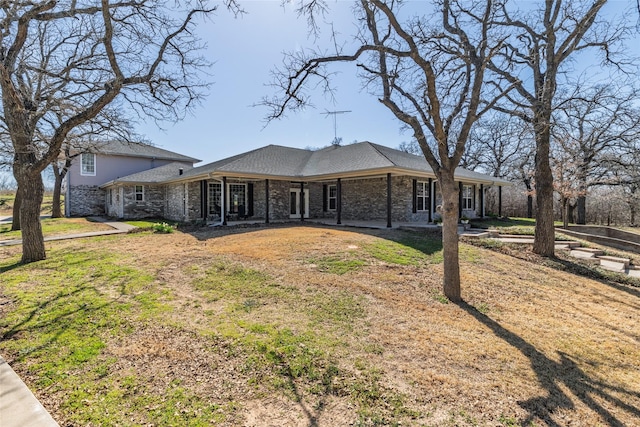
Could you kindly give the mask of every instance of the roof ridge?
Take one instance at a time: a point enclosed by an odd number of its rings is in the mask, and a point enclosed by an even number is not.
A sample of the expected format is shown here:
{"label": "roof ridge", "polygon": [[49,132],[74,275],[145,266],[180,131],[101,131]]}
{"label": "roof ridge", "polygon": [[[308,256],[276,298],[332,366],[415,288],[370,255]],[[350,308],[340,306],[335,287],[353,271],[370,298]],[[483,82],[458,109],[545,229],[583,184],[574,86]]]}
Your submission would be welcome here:
{"label": "roof ridge", "polygon": [[[365,141],[361,143],[365,143],[372,147],[378,154],[388,161],[391,165],[396,166],[398,165],[394,162],[387,156],[378,149],[379,145],[372,143],[368,141]],[[386,147],[384,148],[388,148],[390,147]]]}

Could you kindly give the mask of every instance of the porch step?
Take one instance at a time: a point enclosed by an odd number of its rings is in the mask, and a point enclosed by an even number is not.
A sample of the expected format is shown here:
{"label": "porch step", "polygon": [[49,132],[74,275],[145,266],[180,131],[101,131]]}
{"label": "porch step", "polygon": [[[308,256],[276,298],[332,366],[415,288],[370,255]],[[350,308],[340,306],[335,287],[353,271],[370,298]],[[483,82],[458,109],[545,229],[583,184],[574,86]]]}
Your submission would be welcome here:
{"label": "porch step", "polygon": [[610,256],[599,256],[598,258],[600,261],[600,266],[604,269],[616,272],[620,272],[625,273],[629,269],[630,259]]}
{"label": "porch step", "polygon": [[636,266],[630,266],[627,273],[630,277],[635,277],[640,278],[640,267]]}
{"label": "porch step", "polygon": [[557,240],[556,239],[555,244],[556,249],[571,250],[580,246],[580,242],[571,241]]}
{"label": "porch step", "polygon": [[582,247],[577,247],[575,248],[571,248],[570,255],[577,258],[588,259],[593,259],[605,254],[602,250],[590,248]]}

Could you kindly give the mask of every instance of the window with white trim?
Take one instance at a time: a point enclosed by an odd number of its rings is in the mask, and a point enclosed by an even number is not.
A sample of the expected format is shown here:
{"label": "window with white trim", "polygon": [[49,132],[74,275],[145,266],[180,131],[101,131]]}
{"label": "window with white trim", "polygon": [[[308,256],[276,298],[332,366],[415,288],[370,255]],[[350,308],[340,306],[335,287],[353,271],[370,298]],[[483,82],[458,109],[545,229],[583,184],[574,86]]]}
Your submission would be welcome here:
{"label": "window with white trim", "polygon": [[463,185],[462,188],[462,209],[465,210],[473,210],[473,185]]}
{"label": "window with white trim", "polygon": [[140,185],[136,185],[135,188],[135,201],[144,201],[144,186]]}
{"label": "window with white trim", "polygon": [[429,182],[423,181],[416,181],[416,211],[428,211],[430,206],[429,191]]}
{"label": "window with white trim", "polygon": [[81,175],[86,176],[96,176],[96,155],[93,153],[81,153]]}
{"label": "window with white trim", "polygon": [[228,184],[228,212],[234,214],[238,213],[242,214],[246,214],[247,200],[246,196],[247,196],[246,184]]}
{"label": "window with white trim", "polygon": [[221,183],[209,183],[209,215],[213,215],[217,216],[221,215],[222,195],[222,187]]}
{"label": "window with white trim", "polygon": [[333,211],[337,209],[337,186],[335,185],[328,185],[327,188],[327,192],[328,210]]}

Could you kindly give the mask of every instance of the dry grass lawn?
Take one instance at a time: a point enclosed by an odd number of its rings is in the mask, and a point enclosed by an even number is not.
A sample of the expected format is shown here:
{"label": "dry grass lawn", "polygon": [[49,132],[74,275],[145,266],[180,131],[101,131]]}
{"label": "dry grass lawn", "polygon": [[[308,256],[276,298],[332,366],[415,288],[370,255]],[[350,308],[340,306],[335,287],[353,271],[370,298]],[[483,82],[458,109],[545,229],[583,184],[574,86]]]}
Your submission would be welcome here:
{"label": "dry grass lawn", "polygon": [[[155,234],[144,233],[90,240],[51,243],[50,259],[73,251],[129,254],[113,267],[142,269],[161,292],[162,315],[129,322],[126,333],[103,337],[106,343],[92,365],[82,365],[67,374],[81,376],[96,370],[98,362],[108,364],[104,395],[125,389],[129,376],[144,380],[137,393],[164,393],[179,383],[183,394],[173,402],[176,413],[189,410],[189,399],[233,402],[221,408],[228,416],[210,419],[212,424],[262,426],[415,425],[442,426],[640,426],[640,289],[610,280],[594,280],[563,271],[531,254],[528,260],[462,244],[463,305],[447,303],[440,291],[442,268],[437,251],[416,262],[393,258],[403,246],[388,246],[388,241],[405,241],[413,235],[400,231],[371,231],[293,226],[220,231],[205,228],[191,233]],[[102,398],[98,394],[84,396],[85,403],[69,402],[78,390],[40,384],[40,371],[10,343],[21,335],[6,332],[20,329],[10,323],[4,325],[0,350],[62,425],[102,425],[94,417],[78,418],[74,413],[86,412]],[[319,378],[308,372],[297,375],[286,351],[265,353],[275,365],[263,364],[250,347],[236,345],[285,326],[288,334],[303,337],[318,333],[298,346],[319,349],[309,356],[325,369]],[[228,273],[229,266],[245,269],[247,282],[268,277],[269,289],[253,296],[240,286],[222,291],[216,278]],[[145,412],[156,410],[154,404],[136,406],[123,394],[120,407],[132,425],[171,425],[171,421],[145,418]],[[23,274],[24,287],[37,287],[41,277],[13,264],[18,248],[1,248],[0,259],[8,260],[1,275]],[[114,288],[100,288],[101,293],[117,301],[133,297]],[[8,296],[0,312],[11,313],[13,303]]]}

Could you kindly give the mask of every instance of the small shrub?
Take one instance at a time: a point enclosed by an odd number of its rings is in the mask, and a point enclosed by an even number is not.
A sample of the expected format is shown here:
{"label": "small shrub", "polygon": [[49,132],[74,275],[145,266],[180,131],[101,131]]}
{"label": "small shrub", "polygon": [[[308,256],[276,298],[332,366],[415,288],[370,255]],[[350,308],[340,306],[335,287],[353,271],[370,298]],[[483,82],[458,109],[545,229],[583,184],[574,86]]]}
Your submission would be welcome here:
{"label": "small shrub", "polygon": [[175,229],[175,227],[165,222],[161,222],[163,223],[157,223],[152,225],[152,230],[153,230],[157,233],[172,233]]}

